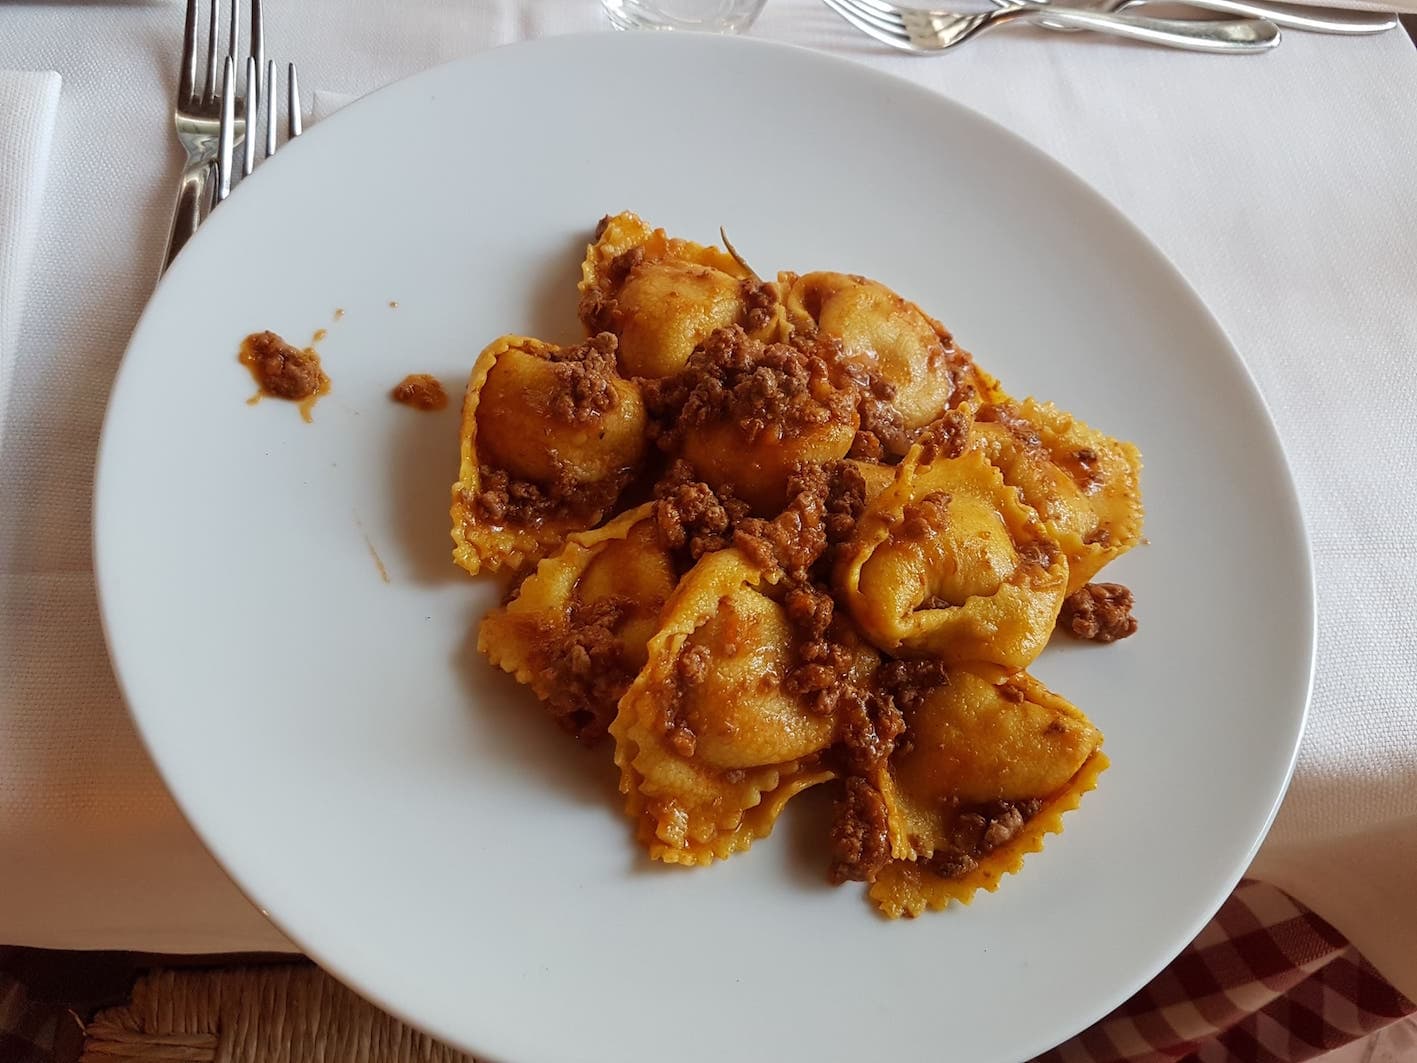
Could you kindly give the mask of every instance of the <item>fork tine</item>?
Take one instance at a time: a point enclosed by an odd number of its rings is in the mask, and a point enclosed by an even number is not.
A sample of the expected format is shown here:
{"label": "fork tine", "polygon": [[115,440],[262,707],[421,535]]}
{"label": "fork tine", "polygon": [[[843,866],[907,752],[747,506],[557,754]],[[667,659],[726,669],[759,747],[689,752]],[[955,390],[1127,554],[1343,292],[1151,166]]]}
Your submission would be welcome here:
{"label": "fork tine", "polygon": [[258,77],[256,60],[249,55],[246,59],[246,91],[244,99],[244,119],[245,133],[243,145],[243,176],[249,176],[254,169],[256,156],[257,117],[258,113],[257,97],[258,87],[257,81]]}
{"label": "fork tine", "polygon": [[258,78],[256,88],[258,106],[265,98],[265,77],[267,70],[265,55],[265,42],[262,0],[251,0],[250,37],[250,54],[255,60]]}
{"label": "fork tine", "polygon": [[889,13],[879,5],[870,3],[866,0],[841,0],[843,5],[853,10],[859,17],[876,25],[884,31],[908,37],[908,31],[899,12],[893,11]]}
{"label": "fork tine", "polygon": [[241,5],[240,0],[232,0],[231,16],[230,16],[227,54],[234,58],[238,55],[239,49],[240,26],[239,15]]}
{"label": "fork tine", "polygon": [[211,104],[216,97],[217,53],[219,0],[211,0],[205,82],[205,87],[203,99],[204,104]]}
{"label": "fork tine", "polygon": [[217,168],[218,175],[217,202],[224,201],[230,194],[232,182],[235,110],[235,73],[234,58],[228,54],[224,59],[221,92],[221,111]]}
{"label": "fork tine", "polygon": [[197,12],[198,0],[187,0],[182,52],[177,97],[177,105],[180,110],[189,106],[195,90],[196,76],[195,70],[196,54]]}
{"label": "fork tine", "polygon": [[265,155],[266,159],[274,155],[277,149],[277,109],[275,102],[277,88],[275,60],[267,60],[266,69],[265,85],[267,90],[266,111],[266,128]]}
{"label": "fork tine", "polygon": [[853,6],[860,8],[868,8],[873,9],[882,14],[901,20],[904,9],[886,0],[853,0]]}
{"label": "fork tine", "polygon": [[303,119],[298,84],[298,78],[296,64],[291,61],[288,66],[288,139],[293,139],[301,135],[303,131]]}
{"label": "fork tine", "polygon": [[846,7],[841,0],[822,0],[825,4],[851,25],[884,44],[900,50],[911,52],[916,51],[905,37],[881,28],[874,23],[862,19],[857,13],[855,8]]}

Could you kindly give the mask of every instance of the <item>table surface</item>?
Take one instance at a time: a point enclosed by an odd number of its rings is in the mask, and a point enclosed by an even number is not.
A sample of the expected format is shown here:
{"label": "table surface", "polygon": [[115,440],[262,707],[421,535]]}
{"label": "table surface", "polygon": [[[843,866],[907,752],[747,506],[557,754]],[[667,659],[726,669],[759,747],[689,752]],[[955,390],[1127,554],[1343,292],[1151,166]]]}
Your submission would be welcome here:
{"label": "table surface", "polygon": [[[97,625],[88,533],[92,461],[111,378],[157,274],[180,159],[166,110],[182,13],[177,4],[0,4],[0,69],[56,69],[65,82],[30,298],[13,367],[0,464],[0,722],[18,767],[0,779],[0,941],[64,948],[121,948],[173,952],[284,948],[289,944],[232,886],[188,828],[146,758],[118,698]],[[1410,145],[1417,132],[1417,53],[1400,33],[1357,40],[1290,34],[1277,52],[1257,58],[1207,57],[1032,30],[991,35],[944,59],[925,61],[882,53],[811,0],[772,0],[753,34],[825,47],[919,80],[989,115],[1058,157],[1120,205],[1175,261],[1219,317],[1269,398],[1306,504],[1319,572],[1320,601],[1353,575],[1346,563],[1345,512],[1315,511],[1315,503],[1370,445],[1315,439],[1314,413],[1332,397],[1330,358],[1352,359],[1352,387],[1417,399],[1413,362],[1396,357],[1417,348],[1417,321],[1399,309],[1417,290],[1417,189]],[[499,42],[605,26],[594,0],[470,4],[463,0],[424,0],[393,6],[373,0],[309,0],[268,6],[270,53],[299,61],[304,86],[352,94]],[[1306,835],[1317,815],[1339,830],[1363,813],[1341,790],[1297,788],[1274,833],[1281,844]],[[1370,667],[1322,640],[1316,709]],[[1368,424],[1385,435],[1412,426],[1405,401]],[[1410,666],[1387,678],[1386,698],[1412,687]],[[1417,559],[1413,537],[1393,534],[1397,560]],[[1399,597],[1417,588],[1413,576],[1394,572]],[[1361,360],[1380,356],[1383,371],[1365,379]],[[1310,733],[1342,725],[1315,711]],[[1376,491],[1391,469],[1370,475]]]}

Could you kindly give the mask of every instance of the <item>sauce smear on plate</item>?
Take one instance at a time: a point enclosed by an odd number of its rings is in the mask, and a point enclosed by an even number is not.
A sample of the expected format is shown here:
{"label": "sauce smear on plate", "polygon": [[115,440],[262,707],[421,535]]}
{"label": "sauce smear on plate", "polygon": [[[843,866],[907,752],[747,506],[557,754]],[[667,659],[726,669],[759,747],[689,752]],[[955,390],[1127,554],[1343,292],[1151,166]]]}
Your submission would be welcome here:
{"label": "sauce smear on plate", "polygon": [[438,379],[428,374],[409,374],[391,391],[391,397],[395,402],[424,411],[437,411],[446,407],[448,400],[446,393]]}
{"label": "sauce smear on plate", "polygon": [[266,396],[297,402],[303,419],[311,423],[311,409],[318,398],[330,391],[331,380],[323,371],[318,354],[313,348],[298,349],[269,330],[248,335],[241,344],[238,360],[250,370],[259,390],[249,401],[253,404]]}

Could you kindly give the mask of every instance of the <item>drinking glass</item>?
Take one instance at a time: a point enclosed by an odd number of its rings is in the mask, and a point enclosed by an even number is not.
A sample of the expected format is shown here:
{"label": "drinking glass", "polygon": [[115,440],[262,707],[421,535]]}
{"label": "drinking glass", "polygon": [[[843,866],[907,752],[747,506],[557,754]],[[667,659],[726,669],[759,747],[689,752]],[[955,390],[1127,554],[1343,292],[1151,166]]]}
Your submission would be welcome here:
{"label": "drinking glass", "polygon": [[766,0],[601,0],[602,6],[613,24],[622,29],[686,30],[726,33],[737,33],[747,29],[757,17]]}

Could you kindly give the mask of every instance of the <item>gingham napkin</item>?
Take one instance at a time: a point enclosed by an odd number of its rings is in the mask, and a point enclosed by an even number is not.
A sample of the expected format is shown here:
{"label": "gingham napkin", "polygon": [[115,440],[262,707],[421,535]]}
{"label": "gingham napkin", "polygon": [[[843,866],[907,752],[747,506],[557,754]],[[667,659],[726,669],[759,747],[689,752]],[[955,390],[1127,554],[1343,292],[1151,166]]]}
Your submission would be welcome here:
{"label": "gingham napkin", "polygon": [[1417,1010],[1332,926],[1270,884],[1249,880],[1242,882],[1199,936],[1148,985],[1088,1030],[1038,1058],[1034,1063],[1302,1063],[1348,1045],[1343,1061],[1328,1055],[1324,1063],[1390,1063],[1417,1058],[1417,1022],[1396,1022]]}
{"label": "gingham napkin", "polygon": [[[7,394],[19,324],[23,311],[57,113],[61,79],[57,73],[0,71],[0,398]],[[4,432],[5,403],[0,400],[0,439]]]}

